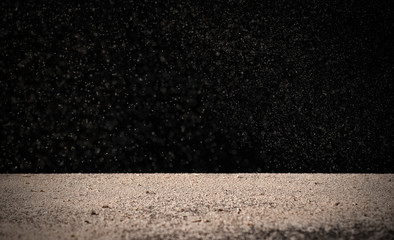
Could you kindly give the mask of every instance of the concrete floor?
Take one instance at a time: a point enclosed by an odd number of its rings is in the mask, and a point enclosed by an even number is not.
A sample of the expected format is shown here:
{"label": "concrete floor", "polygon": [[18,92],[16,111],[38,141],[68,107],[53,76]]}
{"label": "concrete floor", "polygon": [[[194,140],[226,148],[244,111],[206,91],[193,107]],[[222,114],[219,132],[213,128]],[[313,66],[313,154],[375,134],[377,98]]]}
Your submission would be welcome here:
{"label": "concrete floor", "polygon": [[0,179],[0,239],[262,239],[339,239],[394,239],[394,174],[55,174],[1,174]]}

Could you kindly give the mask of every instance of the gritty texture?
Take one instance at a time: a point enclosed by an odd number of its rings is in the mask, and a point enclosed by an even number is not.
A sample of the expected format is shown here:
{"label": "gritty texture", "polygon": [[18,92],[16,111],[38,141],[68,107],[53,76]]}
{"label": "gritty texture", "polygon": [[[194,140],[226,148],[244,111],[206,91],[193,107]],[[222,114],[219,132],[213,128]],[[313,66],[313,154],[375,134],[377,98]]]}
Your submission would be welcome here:
{"label": "gritty texture", "polygon": [[394,122],[393,97],[393,17],[391,1],[302,1],[266,1],[238,0],[201,2],[192,0],[178,1],[131,1],[127,0],[111,1],[95,0],[72,2],[39,0],[25,2],[6,0],[0,2],[0,135],[0,172],[7,173],[45,172],[50,173],[85,172],[324,172],[393,173]]}
{"label": "gritty texture", "polygon": [[50,175],[45,174],[11,175],[0,175],[0,239],[225,239],[229,238],[246,239],[308,239],[312,238],[325,239],[394,239],[394,175],[360,174],[347,174],[343,175],[329,174],[82,174]]}

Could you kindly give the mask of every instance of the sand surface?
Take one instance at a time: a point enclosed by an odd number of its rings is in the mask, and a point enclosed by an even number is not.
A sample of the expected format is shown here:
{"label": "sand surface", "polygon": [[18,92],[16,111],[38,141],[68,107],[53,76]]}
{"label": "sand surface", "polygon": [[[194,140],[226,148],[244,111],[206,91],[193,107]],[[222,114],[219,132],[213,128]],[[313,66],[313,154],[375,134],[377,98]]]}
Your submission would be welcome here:
{"label": "sand surface", "polygon": [[1,174],[0,179],[0,239],[229,239],[307,239],[311,238],[326,239],[394,239],[394,174],[57,174]]}

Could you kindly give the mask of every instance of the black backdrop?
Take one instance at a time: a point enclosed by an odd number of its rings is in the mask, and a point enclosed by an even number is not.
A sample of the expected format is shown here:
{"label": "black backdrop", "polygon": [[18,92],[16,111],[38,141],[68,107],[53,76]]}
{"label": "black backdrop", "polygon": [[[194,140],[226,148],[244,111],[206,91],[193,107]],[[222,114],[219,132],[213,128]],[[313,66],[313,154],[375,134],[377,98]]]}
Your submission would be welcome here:
{"label": "black backdrop", "polygon": [[392,9],[388,1],[371,1],[367,4],[361,4],[357,1],[334,2],[230,1],[200,4],[195,1],[87,1],[79,4],[63,3],[59,1],[2,2],[0,14],[1,133],[0,148],[0,172],[393,172],[392,159],[394,114],[390,104],[393,99],[393,66],[389,59],[393,53],[393,32]]}

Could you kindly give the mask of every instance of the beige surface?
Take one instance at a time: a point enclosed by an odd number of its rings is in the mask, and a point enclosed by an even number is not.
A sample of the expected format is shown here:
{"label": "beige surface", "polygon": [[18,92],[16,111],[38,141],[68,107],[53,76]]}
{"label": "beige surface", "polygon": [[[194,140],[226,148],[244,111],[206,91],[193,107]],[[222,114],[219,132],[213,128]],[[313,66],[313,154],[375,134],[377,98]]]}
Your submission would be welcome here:
{"label": "beige surface", "polygon": [[192,239],[202,238],[207,239],[239,238],[248,239],[260,238],[275,239],[287,238],[300,239],[315,237],[326,239],[349,238],[394,239],[394,175],[328,174],[98,174],[24,175],[20,174],[12,175],[1,174],[0,179],[0,239],[143,239],[147,238]]}

